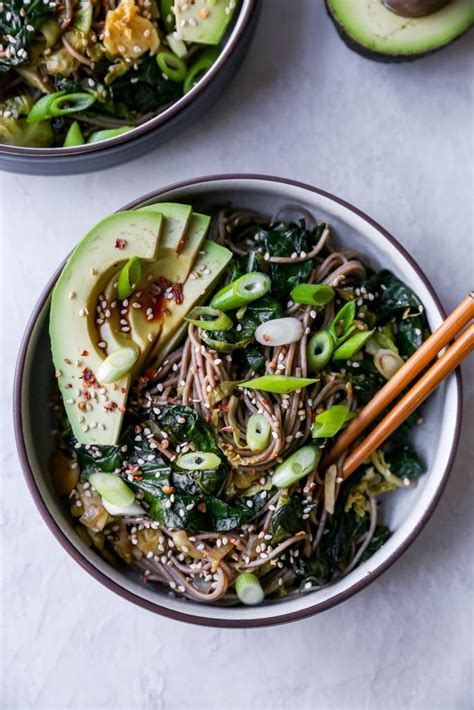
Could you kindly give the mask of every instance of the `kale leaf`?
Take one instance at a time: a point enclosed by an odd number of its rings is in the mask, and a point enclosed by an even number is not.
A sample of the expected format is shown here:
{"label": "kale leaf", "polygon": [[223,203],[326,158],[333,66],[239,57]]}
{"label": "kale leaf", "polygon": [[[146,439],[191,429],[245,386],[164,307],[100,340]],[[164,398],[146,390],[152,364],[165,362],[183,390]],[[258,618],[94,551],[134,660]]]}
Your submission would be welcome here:
{"label": "kale leaf", "polygon": [[[298,224],[275,223],[267,226],[257,228],[255,232],[255,238],[269,256],[278,256],[291,257],[293,253],[309,252],[319,240],[324,229],[324,225],[319,224],[312,230],[307,230],[303,220]],[[313,267],[313,262],[310,260],[302,263],[278,264],[270,263],[270,274],[272,281],[272,292],[278,300],[287,298],[293,288],[300,283],[307,281]]]}
{"label": "kale leaf", "polygon": [[140,415],[142,419],[154,422],[159,428],[167,434],[171,443],[176,444],[193,443],[196,450],[214,453],[221,456],[214,433],[197,412],[192,408],[184,405],[174,404],[163,404],[157,408],[141,410]]}
{"label": "kale leaf", "polygon": [[396,451],[385,453],[385,460],[390,466],[391,472],[401,478],[406,478],[410,480],[415,480],[427,470],[426,465],[411,447],[406,444],[403,448]]}
{"label": "kale leaf", "polygon": [[44,3],[43,0],[33,0],[28,4],[20,0],[8,0],[5,8],[0,14],[0,36],[8,35],[13,38],[14,42],[10,41],[8,57],[4,51],[0,57],[0,73],[4,73],[17,66],[30,62],[29,48],[36,31],[40,29],[47,18],[55,12],[56,8]]}
{"label": "kale leaf", "polygon": [[277,508],[272,517],[270,522],[269,531],[272,535],[278,535],[279,540],[282,533],[292,534],[302,529],[302,521],[303,507],[300,500],[293,496],[284,504]]}
{"label": "kale leaf", "polygon": [[107,111],[121,118],[128,118],[136,113],[141,114],[153,112],[167,104],[178,100],[182,95],[182,85],[172,81],[164,79],[155,58],[151,57],[140,65],[138,69],[131,69],[122,76],[114,80],[112,84],[107,88],[112,101],[106,104]]}
{"label": "kale leaf", "polygon": [[368,560],[387,540],[390,537],[391,533],[390,529],[384,525],[378,525],[375,530],[374,534],[369,544],[364,552],[361,557],[361,562]]}
{"label": "kale leaf", "polygon": [[241,342],[246,342],[254,336],[255,331],[259,325],[273,319],[282,317],[284,313],[282,307],[277,300],[267,294],[247,305],[243,318],[236,320],[236,310],[228,314],[232,316],[235,323],[241,326],[239,331],[235,327],[226,331],[212,331],[212,339],[218,341],[235,345]]}

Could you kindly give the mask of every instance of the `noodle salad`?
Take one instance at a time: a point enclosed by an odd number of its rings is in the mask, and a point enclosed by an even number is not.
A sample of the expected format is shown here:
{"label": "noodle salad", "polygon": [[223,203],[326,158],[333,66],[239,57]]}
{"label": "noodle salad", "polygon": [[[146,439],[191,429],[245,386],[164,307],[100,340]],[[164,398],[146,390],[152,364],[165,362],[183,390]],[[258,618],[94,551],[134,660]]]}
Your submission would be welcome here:
{"label": "noodle salad", "polygon": [[408,443],[408,430],[420,420],[415,413],[345,482],[340,474],[347,451],[333,466],[324,467],[324,452],[350,421],[430,334],[422,304],[416,295],[388,270],[374,271],[356,251],[338,249],[331,239],[330,226],[297,205],[286,205],[271,217],[227,206],[210,217],[194,212],[191,206],[165,203],[111,216],[92,230],[74,251],[54,289],[50,323],[53,358],[62,400],[55,403],[59,435],[53,467],[55,484],[77,521],[77,534],[113,565],[131,565],[144,581],[162,591],[199,602],[226,604],[255,604],[323,588],[347,574],[381,547],[390,535],[379,506],[384,493],[413,486],[426,467]]}
{"label": "noodle salad", "polygon": [[0,143],[41,148],[70,147],[102,141],[120,135],[145,122],[189,92],[212,66],[219,56],[224,36],[237,8],[237,0],[137,0],[31,0],[27,3],[13,0],[0,3]]}

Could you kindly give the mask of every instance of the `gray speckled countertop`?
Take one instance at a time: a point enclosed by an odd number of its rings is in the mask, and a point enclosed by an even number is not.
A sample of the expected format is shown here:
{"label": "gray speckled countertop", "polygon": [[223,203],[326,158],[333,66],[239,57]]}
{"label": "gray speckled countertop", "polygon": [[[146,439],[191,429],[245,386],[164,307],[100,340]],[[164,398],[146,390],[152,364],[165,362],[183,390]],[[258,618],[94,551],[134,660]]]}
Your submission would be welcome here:
{"label": "gray speckled countertop", "polygon": [[363,593],[321,616],[283,627],[253,631],[211,630],[183,625],[154,616],[116,597],[83,572],[56,543],[36,512],[21,475],[12,434],[10,385],[20,338],[34,302],[55,267],[91,225],[126,202],[161,185],[195,175],[234,171],[278,174],[308,182],[339,195],[367,212],[393,233],[420,263],[448,310],[472,287],[472,34],[444,51],[414,64],[382,65],[359,58],[341,43],[324,12],[322,0],[263,0],[264,9],[254,45],[239,75],[217,105],[196,126],[145,158],[104,173],[63,178],[1,175],[2,359],[3,374],[0,519],[1,541],[2,624],[1,708],[220,709],[242,708],[329,709],[450,709],[472,707],[472,444],[467,425],[473,405],[472,370],[465,369],[465,431],[450,481],[431,522],[403,558]]}

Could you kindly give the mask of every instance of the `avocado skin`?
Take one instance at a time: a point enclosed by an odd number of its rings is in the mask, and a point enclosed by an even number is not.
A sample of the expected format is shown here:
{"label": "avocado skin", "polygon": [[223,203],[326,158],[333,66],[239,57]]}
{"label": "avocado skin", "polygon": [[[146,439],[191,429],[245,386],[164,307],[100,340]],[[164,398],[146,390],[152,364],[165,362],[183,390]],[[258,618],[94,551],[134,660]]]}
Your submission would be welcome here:
{"label": "avocado skin", "polygon": [[329,6],[328,0],[325,0],[326,11],[334,25],[339,35],[349,49],[366,58],[383,63],[391,64],[396,63],[412,62],[421,59],[437,52],[451,45],[466,34],[472,28],[468,28],[450,41],[439,47],[422,52],[410,55],[403,55],[387,54],[372,50],[359,43],[351,37],[333,15]]}

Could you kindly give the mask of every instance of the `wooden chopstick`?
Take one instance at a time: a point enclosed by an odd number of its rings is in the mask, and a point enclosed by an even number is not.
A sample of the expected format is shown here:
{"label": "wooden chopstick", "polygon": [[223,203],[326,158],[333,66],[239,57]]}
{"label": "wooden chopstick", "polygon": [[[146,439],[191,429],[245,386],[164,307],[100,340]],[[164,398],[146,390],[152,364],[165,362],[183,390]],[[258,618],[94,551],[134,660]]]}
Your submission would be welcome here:
{"label": "wooden chopstick", "polygon": [[434,390],[461,362],[474,348],[474,324],[471,324],[460,336],[393,408],[365,439],[348,457],[343,464],[342,477],[345,479],[361,465],[373,451],[379,447],[400,425]]}
{"label": "wooden chopstick", "polygon": [[474,316],[474,292],[471,292],[452,312],[445,320],[393,376],[366,406],[360,411],[358,415],[341,434],[323,461],[323,468],[335,462],[339,457],[349,446],[386,408],[406,387],[434,358]]}

